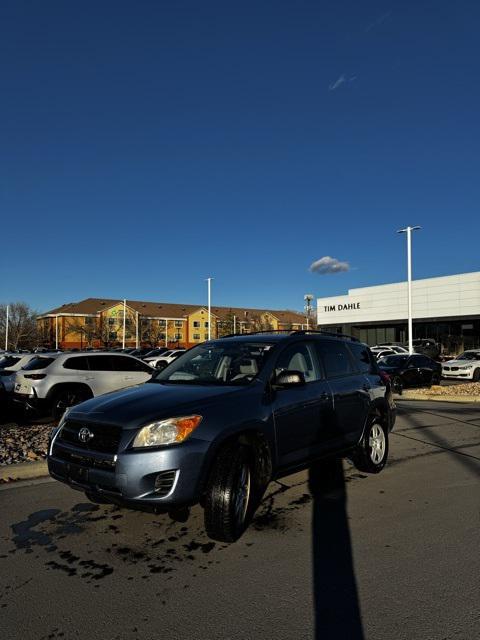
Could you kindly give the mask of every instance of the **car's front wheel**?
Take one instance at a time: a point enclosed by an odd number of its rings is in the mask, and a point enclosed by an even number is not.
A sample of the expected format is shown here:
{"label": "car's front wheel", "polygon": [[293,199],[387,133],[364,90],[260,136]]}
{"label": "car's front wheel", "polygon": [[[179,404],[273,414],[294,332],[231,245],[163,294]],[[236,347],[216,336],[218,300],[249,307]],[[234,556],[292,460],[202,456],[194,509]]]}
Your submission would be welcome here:
{"label": "car's front wheel", "polygon": [[370,417],[361,441],[357,448],[353,457],[353,461],[356,467],[361,471],[369,473],[379,473],[384,467],[387,461],[389,448],[388,433],[388,429],[384,421],[380,415],[375,415]]}
{"label": "car's front wheel", "polygon": [[391,387],[394,393],[401,395],[403,391],[403,382],[401,377],[397,375],[392,378],[391,383]]}
{"label": "car's front wheel", "polygon": [[78,387],[65,387],[55,392],[52,399],[52,414],[55,420],[60,420],[67,408],[74,406],[92,397],[92,395],[90,391],[86,389]]}
{"label": "car's front wheel", "polygon": [[223,448],[218,455],[213,465],[207,485],[204,503],[204,512],[205,528],[209,537],[215,540],[226,542],[233,542],[238,540],[248,526],[254,510],[254,466],[252,462],[249,448],[238,443],[234,443]]}

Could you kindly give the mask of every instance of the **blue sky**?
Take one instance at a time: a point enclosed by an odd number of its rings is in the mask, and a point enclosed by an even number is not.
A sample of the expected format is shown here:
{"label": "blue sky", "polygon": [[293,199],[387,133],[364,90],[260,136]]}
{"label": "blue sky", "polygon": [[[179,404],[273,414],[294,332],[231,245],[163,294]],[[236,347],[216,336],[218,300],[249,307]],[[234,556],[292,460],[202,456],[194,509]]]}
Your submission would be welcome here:
{"label": "blue sky", "polygon": [[[205,278],[212,275],[214,304],[301,309],[305,292],[320,296],[344,293],[349,288],[402,280],[405,276],[405,237],[395,233],[402,225],[423,225],[414,238],[414,278],[479,270],[479,211],[480,15],[479,2],[411,2],[273,1],[240,3],[181,0],[81,2],[4,0],[0,10],[1,87],[0,112],[0,302],[24,300],[41,310],[90,296],[202,303],[206,298]],[[351,270],[322,276],[309,271],[310,264],[326,255],[349,263]]]}

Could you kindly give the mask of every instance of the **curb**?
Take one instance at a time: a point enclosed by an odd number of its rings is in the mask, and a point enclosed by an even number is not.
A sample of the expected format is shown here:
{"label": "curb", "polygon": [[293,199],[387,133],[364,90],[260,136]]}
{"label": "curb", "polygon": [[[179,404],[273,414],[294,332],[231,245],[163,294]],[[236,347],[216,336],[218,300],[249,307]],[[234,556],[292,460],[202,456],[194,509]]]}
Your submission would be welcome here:
{"label": "curb", "polygon": [[458,403],[480,403],[480,396],[459,395],[441,396],[435,395],[427,396],[429,395],[411,394],[403,394],[399,396],[396,395],[394,396],[396,401],[406,400],[443,402]]}
{"label": "curb", "polygon": [[42,460],[42,461],[29,462],[5,465],[0,466],[0,481],[25,480],[49,476],[47,462]]}

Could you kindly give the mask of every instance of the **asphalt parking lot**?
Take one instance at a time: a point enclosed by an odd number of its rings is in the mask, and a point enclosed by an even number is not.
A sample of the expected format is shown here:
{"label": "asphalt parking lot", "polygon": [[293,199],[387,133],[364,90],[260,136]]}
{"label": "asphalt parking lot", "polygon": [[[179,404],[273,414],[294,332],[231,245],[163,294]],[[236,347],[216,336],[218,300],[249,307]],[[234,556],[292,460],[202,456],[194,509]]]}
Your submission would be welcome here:
{"label": "asphalt parking lot", "polygon": [[0,489],[0,615],[3,639],[90,638],[107,639],[156,638],[182,639],[317,638],[394,640],[415,638],[473,640],[478,632],[478,576],[480,572],[478,537],[478,475],[480,471],[480,412],[475,405],[400,401],[396,429],[391,438],[390,463],[380,476],[365,476],[347,464],[322,466],[272,484],[252,526],[237,544],[228,545],[211,542],[204,534],[201,509],[195,508],[188,523],[173,523],[168,518],[87,503],[83,495],[51,480]]}

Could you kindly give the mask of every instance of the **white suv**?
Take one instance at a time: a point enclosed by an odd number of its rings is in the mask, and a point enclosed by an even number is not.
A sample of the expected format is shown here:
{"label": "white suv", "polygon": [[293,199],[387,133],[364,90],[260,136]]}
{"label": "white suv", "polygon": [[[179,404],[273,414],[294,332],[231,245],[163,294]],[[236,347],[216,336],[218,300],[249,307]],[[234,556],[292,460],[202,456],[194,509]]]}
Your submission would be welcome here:
{"label": "white suv", "polygon": [[121,353],[107,352],[41,354],[30,360],[21,370],[16,373],[13,400],[22,404],[25,408],[43,413],[52,413],[55,418],[61,417],[66,408],[98,395],[143,383],[150,379],[153,373],[152,368],[137,358]]}
{"label": "white suv", "polygon": [[476,382],[480,380],[480,350],[469,350],[464,352],[453,360],[450,360],[442,364],[442,377],[447,378],[460,378],[472,380]]}

